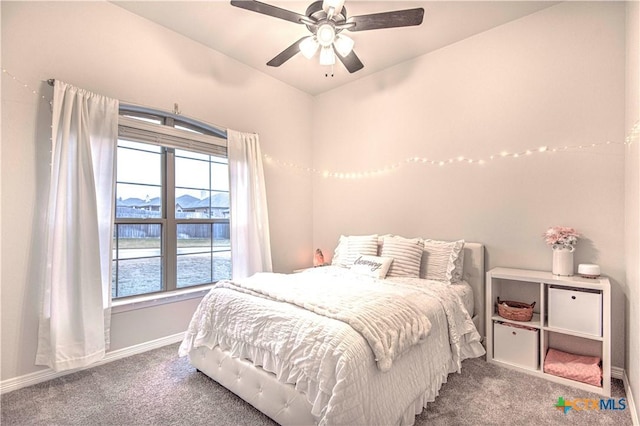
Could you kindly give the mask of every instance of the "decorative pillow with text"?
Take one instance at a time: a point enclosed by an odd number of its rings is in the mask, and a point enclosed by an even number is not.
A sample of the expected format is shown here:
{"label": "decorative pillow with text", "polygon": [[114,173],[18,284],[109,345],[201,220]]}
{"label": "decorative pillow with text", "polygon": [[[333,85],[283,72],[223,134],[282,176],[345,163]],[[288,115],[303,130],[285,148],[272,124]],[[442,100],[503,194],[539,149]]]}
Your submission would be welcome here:
{"label": "decorative pillow with text", "polygon": [[394,259],[386,257],[363,255],[361,255],[356,258],[351,267],[352,271],[365,275],[381,279],[385,278]]}

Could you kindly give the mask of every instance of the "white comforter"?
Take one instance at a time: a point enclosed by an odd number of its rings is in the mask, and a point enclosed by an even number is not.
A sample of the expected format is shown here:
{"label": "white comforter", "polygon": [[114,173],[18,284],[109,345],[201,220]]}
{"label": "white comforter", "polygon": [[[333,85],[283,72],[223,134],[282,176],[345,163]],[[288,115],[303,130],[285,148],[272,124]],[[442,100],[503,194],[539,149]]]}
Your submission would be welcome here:
{"label": "white comforter", "polygon": [[[296,388],[305,393],[320,424],[383,424],[412,423],[414,415],[436,396],[448,373],[459,370],[462,359],[484,354],[477,331],[458,297],[443,283],[416,279],[397,279],[377,280],[352,273],[343,269],[326,267],[295,275],[262,274],[236,282],[219,282],[203,299],[193,317],[180,349],[180,355],[186,355],[194,348],[219,346],[272,372],[283,382],[295,384]],[[361,323],[372,316],[360,311],[362,307],[382,309],[376,317],[383,320]],[[396,321],[410,311],[417,315],[407,323],[403,324]],[[392,314],[398,309],[404,313],[400,317]],[[351,314],[358,318],[355,329],[353,323]],[[398,302],[408,297],[411,301],[407,304]],[[338,299],[338,304],[332,304],[332,299]]]}

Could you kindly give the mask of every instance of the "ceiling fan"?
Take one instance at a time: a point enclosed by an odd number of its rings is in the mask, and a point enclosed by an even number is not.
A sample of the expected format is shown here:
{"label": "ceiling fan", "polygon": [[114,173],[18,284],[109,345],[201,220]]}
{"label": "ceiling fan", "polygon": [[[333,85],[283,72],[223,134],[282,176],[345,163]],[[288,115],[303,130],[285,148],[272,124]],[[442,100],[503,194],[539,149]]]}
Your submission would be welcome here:
{"label": "ceiling fan", "polygon": [[352,32],[419,25],[423,22],[424,8],[418,8],[393,11],[364,15],[348,17],[344,4],[344,0],[322,0],[311,3],[308,7],[304,15],[254,0],[232,0],[231,4],[236,7],[271,16],[306,26],[312,35],[303,37],[295,42],[268,62],[268,66],[278,67],[300,52],[306,57],[310,59],[320,50],[319,60],[321,65],[333,65],[337,56],[349,72],[353,73],[363,68],[363,64],[353,50],[354,42],[351,38],[342,33],[345,29]]}

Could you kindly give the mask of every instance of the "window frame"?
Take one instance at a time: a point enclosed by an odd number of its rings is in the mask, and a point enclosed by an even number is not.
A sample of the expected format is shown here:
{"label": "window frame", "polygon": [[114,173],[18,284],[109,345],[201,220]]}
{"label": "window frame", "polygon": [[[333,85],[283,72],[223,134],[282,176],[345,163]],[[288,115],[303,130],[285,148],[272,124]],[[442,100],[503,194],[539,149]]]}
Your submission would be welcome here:
{"label": "window frame", "polygon": [[[175,210],[176,198],[176,183],[175,179],[176,167],[176,149],[208,155],[211,164],[211,156],[228,159],[226,147],[226,132],[204,123],[188,118],[169,113],[136,106],[121,105],[118,126],[120,139],[146,144],[159,146],[161,158],[161,195],[162,201],[161,218],[119,218],[114,215],[114,239],[117,239],[116,229],[119,224],[159,224],[161,228],[161,289],[157,291],[125,296],[113,297],[112,306],[119,307],[130,305],[133,310],[163,301],[169,302],[198,297],[217,281],[178,287],[178,240],[177,229],[179,224],[206,224],[211,226],[212,245],[214,237],[213,231],[215,223],[225,223],[230,225],[230,218],[177,218]],[[116,295],[118,290],[117,274],[114,278],[116,285]],[[112,262],[122,261],[115,255]],[[119,247],[114,247],[116,254]]]}

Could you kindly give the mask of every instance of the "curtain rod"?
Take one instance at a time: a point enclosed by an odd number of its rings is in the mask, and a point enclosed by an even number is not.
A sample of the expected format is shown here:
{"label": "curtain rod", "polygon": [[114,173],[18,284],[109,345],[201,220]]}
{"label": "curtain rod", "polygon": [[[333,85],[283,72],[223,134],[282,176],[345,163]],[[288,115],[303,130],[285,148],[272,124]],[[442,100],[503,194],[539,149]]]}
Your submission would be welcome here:
{"label": "curtain rod", "polygon": [[[228,134],[224,128],[201,121],[192,119],[191,118],[174,113],[169,113],[144,106],[136,105],[131,103],[121,102],[120,105],[121,109],[130,112],[135,112],[153,114],[160,112],[166,115],[169,115],[173,118],[183,122],[205,128],[210,131],[216,136],[226,139]],[[47,80],[48,85],[54,86],[56,80],[52,78]]]}

